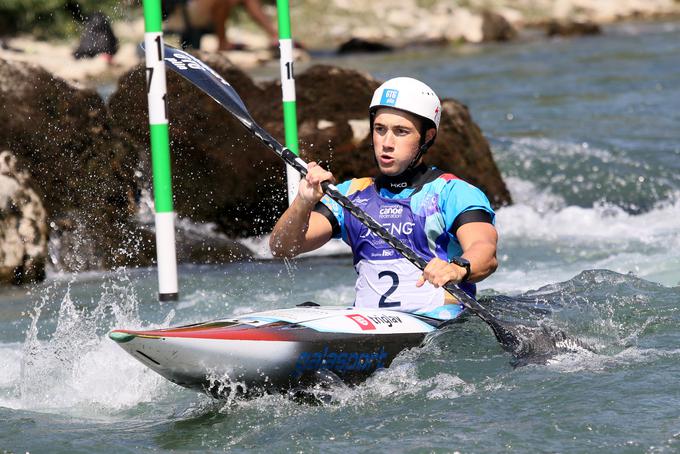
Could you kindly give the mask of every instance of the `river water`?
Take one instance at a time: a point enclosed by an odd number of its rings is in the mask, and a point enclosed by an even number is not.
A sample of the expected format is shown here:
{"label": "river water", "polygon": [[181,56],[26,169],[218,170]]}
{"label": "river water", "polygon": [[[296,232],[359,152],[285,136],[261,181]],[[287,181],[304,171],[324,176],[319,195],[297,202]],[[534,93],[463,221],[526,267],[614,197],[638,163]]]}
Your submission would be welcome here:
{"label": "river water", "polygon": [[309,299],[327,304],[352,304],[354,272],[348,257],[307,259],[285,263],[257,261],[219,266],[181,266],[181,301],[161,304],[155,301],[155,270],[123,270],[74,276],[51,275],[46,283],[27,289],[3,289],[0,298],[0,452],[208,452],[235,451],[364,452],[371,449],[404,452],[680,452],[680,333],[680,127],[680,23],[628,23],[607,28],[605,36],[567,40],[526,39],[520,43],[408,51],[395,55],[333,60],[337,64],[358,67],[382,78],[404,73],[427,80],[443,97],[454,97],[466,103],[492,144],[494,154],[516,203],[498,211],[500,269],[481,285],[481,302],[502,316],[540,318],[595,346],[598,352],[562,355],[543,363],[514,368],[485,324],[475,318],[435,336],[422,348],[402,353],[389,369],[380,371],[357,388],[334,387],[326,405],[301,405],[277,394],[251,400],[218,401],[173,385],[142,366],[106,337],[109,329],[166,326],[292,305]]}

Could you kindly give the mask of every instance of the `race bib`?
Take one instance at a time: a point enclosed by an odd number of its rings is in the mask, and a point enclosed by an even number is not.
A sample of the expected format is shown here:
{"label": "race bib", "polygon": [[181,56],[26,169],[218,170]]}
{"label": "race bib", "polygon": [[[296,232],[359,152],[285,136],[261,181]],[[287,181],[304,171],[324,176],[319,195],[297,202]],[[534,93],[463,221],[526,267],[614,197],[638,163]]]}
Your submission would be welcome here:
{"label": "race bib", "polygon": [[415,287],[422,272],[406,259],[395,259],[378,261],[362,260],[355,266],[359,276],[356,283],[356,295],[355,306],[365,308],[380,308],[411,312],[433,309],[444,304],[445,291],[441,288],[436,288],[427,282],[421,287]]}

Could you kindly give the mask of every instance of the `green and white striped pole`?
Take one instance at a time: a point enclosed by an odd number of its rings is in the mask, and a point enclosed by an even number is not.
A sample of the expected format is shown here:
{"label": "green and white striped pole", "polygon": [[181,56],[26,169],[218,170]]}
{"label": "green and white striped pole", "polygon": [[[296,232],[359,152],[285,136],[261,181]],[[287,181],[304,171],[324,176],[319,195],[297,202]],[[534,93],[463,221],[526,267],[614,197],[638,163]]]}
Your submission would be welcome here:
{"label": "green and white striped pole", "polygon": [[145,26],[145,39],[146,75],[150,130],[155,211],[156,242],[159,282],[159,301],[178,300],[178,288],[175,240],[175,227],[172,194],[167,106],[166,79],[164,60],[164,46],[162,30],[161,0],[143,0]]}
{"label": "green and white striped pole", "polygon": [[[282,92],[285,136],[286,147],[299,156],[297,120],[296,111],[296,98],[294,72],[293,45],[291,34],[289,0],[277,0],[277,10],[280,50],[280,65]],[[288,200],[290,205],[295,197],[299,186],[300,174],[290,166],[287,165],[287,176]]]}

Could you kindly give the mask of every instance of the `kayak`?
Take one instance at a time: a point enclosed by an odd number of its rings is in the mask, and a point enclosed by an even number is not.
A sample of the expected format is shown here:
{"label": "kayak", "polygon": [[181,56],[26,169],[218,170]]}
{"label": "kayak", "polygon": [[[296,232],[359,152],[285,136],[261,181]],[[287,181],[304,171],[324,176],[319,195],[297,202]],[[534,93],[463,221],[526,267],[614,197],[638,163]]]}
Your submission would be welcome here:
{"label": "kayak", "polygon": [[362,309],[351,307],[320,306],[310,302],[295,307],[247,314],[241,316],[163,329],[141,331],[117,329],[109,333],[109,337],[140,362],[172,382],[184,387],[208,393],[216,397],[226,397],[236,394],[258,394],[307,387],[329,378],[349,384],[360,383],[377,370],[388,367],[401,351],[422,345],[426,337],[444,324],[460,321],[466,311],[459,305],[443,306],[434,317],[407,313],[384,309]]}

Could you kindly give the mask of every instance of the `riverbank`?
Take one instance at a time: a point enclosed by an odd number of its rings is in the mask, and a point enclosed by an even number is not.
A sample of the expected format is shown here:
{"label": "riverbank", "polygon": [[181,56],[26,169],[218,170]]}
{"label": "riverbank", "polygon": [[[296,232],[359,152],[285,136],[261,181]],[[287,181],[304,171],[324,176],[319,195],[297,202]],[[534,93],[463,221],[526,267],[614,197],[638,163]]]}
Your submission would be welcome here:
{"label": "riverbank", "polygon": [[[41,67],[58,77],[80,88],[95,87],[104,84],[115,83],[120,77],[142,62],[144,58],[138,44],[144,41],[144,22],[142,16],[132,20],[114,21],[113,29],[120,42],[119,51],[109,60],[102,55],[89,59],[75,59],[72,53],[77,46],[77,39],[48,41],[38,40],[28,34],[4,39],[5,46],[0,47],[0,59],[30,63]],[[254,33],[236,28],[229,33],[245,37],[250,50],[224,52],[236,66],[246,69],[256,67],[273,58],[273,53],[259,42],[261,37]],[[206,35],[202,41],[202,50],[214,53],[217,49],[217,38],[213,35]],[[179,47],[179,38],[175,35],[170,34],[165,37],[167,44]]]}
{"label": "riverbank", "polygon": [[[453,5],[449,2],[433,0],[408,0],[397,4],[383,0],[368,2],[361,0],[311,0],[290,5],[294,36],[312,51],[335,49],[352,39],[366,40],[397,49],[408,45],[419,44],[444,46],[464,42],[475,43],[492,40],[509,40],[522,33],[537,30],[548,36],[550,23],[587,24],[592,27],[627,20],[657,20],[663,18],[680,17],[680,3],[673,0],[470,0]],[[28,62],[42,67],[54,75],[80,86],[93,86],[114,82],[142,60],[137,44],[143,40],[144,27],[140,9],[121,11],[121,18],[113,17],[113,29],[120,42],[120,49],[110,62],[102,58],[76,60],[72,55],[78,41],[40,41],[30,36],[5,37],[0,53],[0,59]],[[224,52],[237,67],[248,70],[272,61],[277,55],[268,48],[266,37],[245,14],[238,14],[227,29],[231,41],[243,44],[246,50]],[[210,52],[217,51],[217,38],[210,34],[203,36],[200,49]],[[177,35],[169,35],[165,37],[169,44],[179,45]],[[273,5],[266,5],[267,13],[274,18],[277,12]],[[297,59],[308,59],[310,54],[303,51],[297,51]]]}

